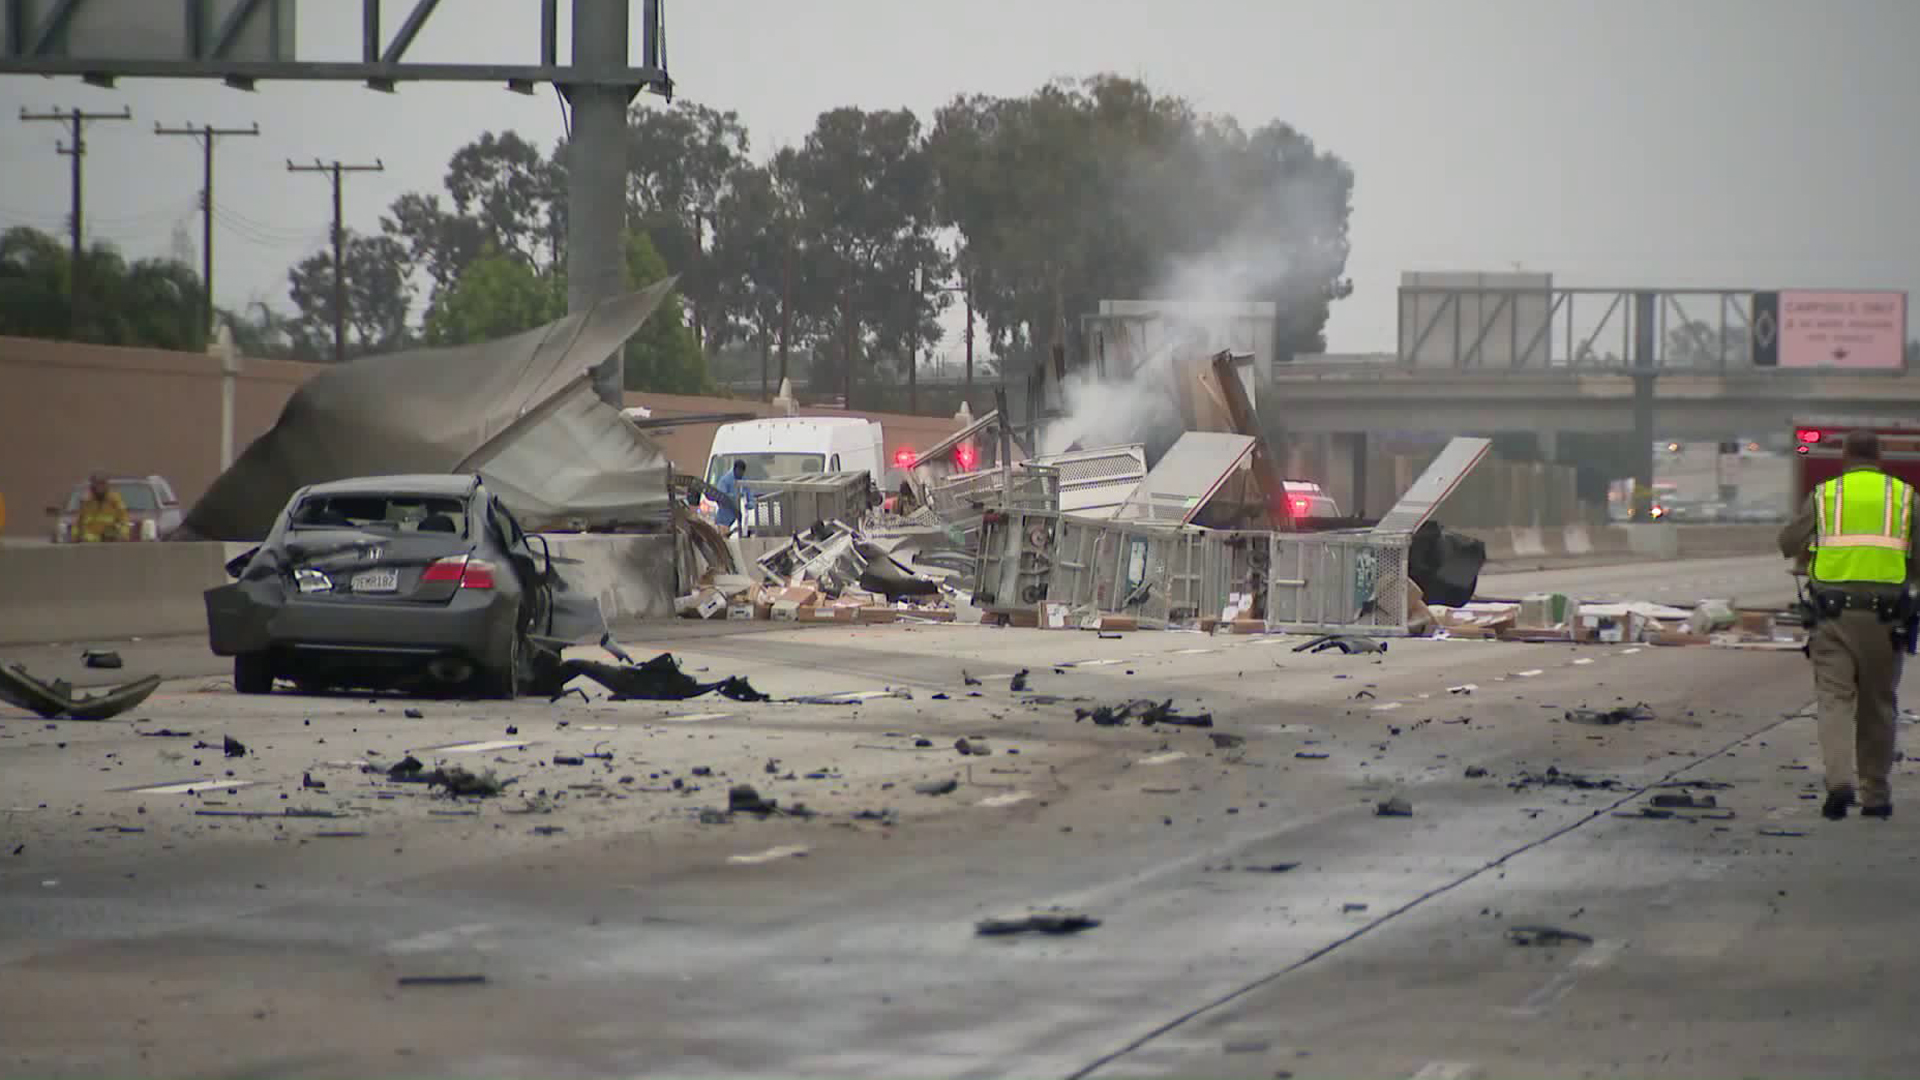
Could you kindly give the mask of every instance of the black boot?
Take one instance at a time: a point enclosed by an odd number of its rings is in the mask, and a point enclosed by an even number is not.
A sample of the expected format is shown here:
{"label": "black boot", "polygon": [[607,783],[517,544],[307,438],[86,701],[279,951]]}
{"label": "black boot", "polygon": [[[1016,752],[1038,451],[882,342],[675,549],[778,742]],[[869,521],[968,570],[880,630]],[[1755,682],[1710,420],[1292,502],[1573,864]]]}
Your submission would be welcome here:
{"label": "black boot", "polygon": [[1851,788],[1830,790],[1822,807],[1822,815],[1830,820],[1841,820],[1845,818],[1850,807],[1854,806],[1855,794]]}
{"label": "black boot", "polygon": [[1889,819],[1892,815],[1892,806],[1888,804],[1862,807],[1861,816],[1883,819]]}

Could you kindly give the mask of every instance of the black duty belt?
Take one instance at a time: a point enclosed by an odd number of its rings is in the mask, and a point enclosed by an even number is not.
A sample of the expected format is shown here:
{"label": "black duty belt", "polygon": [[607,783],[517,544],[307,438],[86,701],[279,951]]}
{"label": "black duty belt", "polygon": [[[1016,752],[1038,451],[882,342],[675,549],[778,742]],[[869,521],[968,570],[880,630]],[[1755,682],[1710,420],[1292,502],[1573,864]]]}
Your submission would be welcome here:
{"label": "black duty belt", "polygon": [[1823,617],[1836,618],[1848,610],[1871,612],[1886,623],[1902,621],[1909,617],[1908,604],[1904,595],[1893,596],[1853,591],[1835,588],[1815,588],[1813,597]]}

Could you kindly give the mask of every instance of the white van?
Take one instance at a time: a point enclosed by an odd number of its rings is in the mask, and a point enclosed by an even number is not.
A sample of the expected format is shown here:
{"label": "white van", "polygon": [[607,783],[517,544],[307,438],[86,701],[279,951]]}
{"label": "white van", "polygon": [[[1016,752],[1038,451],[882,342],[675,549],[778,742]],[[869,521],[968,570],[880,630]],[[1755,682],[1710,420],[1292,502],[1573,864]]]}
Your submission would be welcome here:
{"label": "white van", "polygon": [[883,426],[867,419],[840,417],[780,417],[724,424],[714,434],[705,480],[714,485],[737,461],[746,463],[745,478],[748,482],[818,473],[866,471],[877,484],[885,475]]}

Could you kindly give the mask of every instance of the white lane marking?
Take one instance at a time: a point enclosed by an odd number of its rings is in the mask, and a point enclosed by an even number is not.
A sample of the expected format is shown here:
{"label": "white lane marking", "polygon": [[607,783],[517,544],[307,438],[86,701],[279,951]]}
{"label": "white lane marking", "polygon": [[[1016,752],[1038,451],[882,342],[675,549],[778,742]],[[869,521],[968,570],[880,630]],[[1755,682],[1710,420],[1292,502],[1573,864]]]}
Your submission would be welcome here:
{"label": "white lane marking", "polygon": [[508,749],[521,749],[529,745],[526,740],[500,739],[427,748],[422,752],[451,754],[466,753],[475,753]]}
{"label": "white lane marking", "polygon": [[1621,655],[1633,655],[1643,651],[1641,647],[1633,647],[1621,650]]}
{"label": "white lane marking", "polygon": [[1577,666],[1593,664],[1596,659],[1589,657],[1585,658],[1580,658],[1573,661],[1573,664]]}
{"label": "white lane marking", "polygon": [[1107,658],[1073,662],[1057,665],[1064,668],[1092,667],[1114,665],[1131,662],[1124,658]]}
{"label": "white lane marking", "polygon": [[1243,643],[1249,645],[1270,645],[1283,643],[1289,639],[1284,635],[1272,635],[1270,636],[1262,636],[1254,638]]}
{"label": "white lane marking", "polygon": [[834,702],[856,702],[898,696],[899,692],[891,690],[870,690],[864,691],[848,692],[823,696],[820,700]]}
{"label": "white lane marking", "polygon": [[1531,669],[1514,673],[1516,677],[1527,678],[1536,677],[1544,673],[1542,669]]}
{"label": "white lane marking", "polygon": [[786,845],[774,847],[762,852],[730,856],[727,862],[738,865],[760,864],[784,858],[805,856],[809,849],[804,845]]}
{"label": "white lane marking", "polygon": [[245,780],[214,780],[208,779],[131,789],[131,793],[152,794],[190,794],[204,791],[223,790],[252,786],[257,782]]}
{"label": "white lane marking", "polygon": [[1475,1073],[1477,1066],[1471,1063],[1434,1061],[1424,1065],[1410,1077],[1410,1080],[1466,1080]]}
{"label": "white lane marking", "polygon": [[701,713],[677,716],[668,716],[655,718],[654,722],[665,723],[691,723],[710,720],[725,719],[736,714],[722,712],[714,712],[710,713]]}
{"label": "white lane marking", "polygon": [[1511,1015],[1527,1017],[1540,1017],[1570,991],[1582,975],[1605,967],[1613,962],[1624,949],[1626,942],[1619,940],[1601,939],[1587,947],[1568,967],[1531,995],[1519,1007],[1503,1010]]}
{"label": "white lane marking", "polygon": [[581,725],[574,730],[592,732],[614,732],[621,729],[616,725]]}
{"label": "white lane marking", "polygon": [[1169,763],[1187,758],[1188,754],[1183,751],[1169,751],[1140,759],[1136,764],[1143,765],[1155,765]]}
{"label": "white lane marking", "polygon": [[1173,655],[1198,655],[1211,653],[1218,650],[1210,648],[1189,648],[1174,651]]}
{"label": "white lane marking", "polygon": [[474,923],[425,932],[389,942],[385,947],[386,952],[404,954],[437,951],[446,949],[459,945],[465,940],[494,930],[494,924]]}
{"label": "white lane marking", "polygon": [[1398,702],[1390,702],[1377,705],[1373,707],[1372,711],[1380,712],[1397,710],[1402,707],[1402,703]]}
{"label": "white lane marking", "polygon": [[1032,793],[1023,791],[1016,791],[994,795],[981,800],[976,805],[980,807],[993,808],[1008,806],[1022,802],[1032,798]]}

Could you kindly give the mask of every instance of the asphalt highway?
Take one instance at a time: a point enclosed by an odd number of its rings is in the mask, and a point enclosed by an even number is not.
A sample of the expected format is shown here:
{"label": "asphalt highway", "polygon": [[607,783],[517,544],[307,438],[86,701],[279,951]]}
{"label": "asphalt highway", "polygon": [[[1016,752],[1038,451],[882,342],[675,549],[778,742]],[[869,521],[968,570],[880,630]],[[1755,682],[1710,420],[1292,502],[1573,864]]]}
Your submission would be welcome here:
{"label": "asphalt highway", "polygon": [[[777,698],[833,694],[838,703],[610,702],[598,688],[555,704],[236,696],[202,661],[125,723],[52,724],[0,706],[0,1073],[23,1076],[1325,1076],[1896,1075],[1915,1052],[1904,977],[1917,957],[1905,898],[1919,882],[1910,821],[1820,820],[1808,672],[1797,652],[1395,640],[1383,656],[1293,652],[1297,637],[1019,631],[944,626],[717,628],[675,623],[624,629],[629,651],[671,650],[705,679],[740,673]],[[516,781],[497,797],[448,798],[383,770],[406,756]],[[1211,715],[1214,727],[1098,726],[1075,711],[1140,697]],[[978,936],[977,920],[1057,906],[1083,911],[1101,924],[1066,936]],[[1592,587],[1712,589],[1699,567],[1674,564]],[[722,814],[739,783],[799,814]],[[1643,703],[1651,716],[1606,725],[1581,712]],[[128,643],[135,666],[190,642]],[[1642,817],[1657,795],[1715,803]],[[1521,946],[1530,926],[1576,934]],[[1412,816],[1377,813],[1397,797]],[[962,735],[990,752],[961,756]]]}

